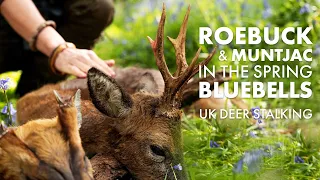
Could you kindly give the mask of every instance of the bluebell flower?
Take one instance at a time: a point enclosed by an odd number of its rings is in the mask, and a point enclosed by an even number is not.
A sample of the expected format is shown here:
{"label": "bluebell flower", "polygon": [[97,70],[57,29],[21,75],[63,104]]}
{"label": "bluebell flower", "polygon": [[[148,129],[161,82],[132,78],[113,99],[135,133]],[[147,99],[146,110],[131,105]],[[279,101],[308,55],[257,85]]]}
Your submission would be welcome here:
{"label": "bluebell flower", "polygon": [[260,107],[254,107],[249,110],[253,113],[257,112],[256,111],[256,110],[260,111]]}
{"label": "bluebell flower", "polygon": [[260,167],[263,161],[263,157],[270,157],[273,155],[274,147],[270,145],[266,145],[265,147],[259,149],[255,149],[250,151],[245,152],[245,153],[241,159],[234,165],[233,172],[236,173],[241,173],[243,170],[243,165],[246,164],[248,168],[248,172],[250,173],[254,173],[260,170]]}
{"label": "bluebell flower", "polygon": [[241,17],[244,16],[244,11],[245,13],[248,8],[248,6],[246,2],[244,2],[241,4],[241,8],[242,10],[240,15]]}
{"label": "bluebell flower", "polygon": [[249,133],[249,137],[250,136],[253,138],[257,138],[259,136],[255,136],[257,135],[253,132],[251,130]]}
{"label": "bluebell flower", "polygon": [[266,19],[269,18],[272,14],[272,10],[271,9],[267,9],[263,11],[262,16],[265,20]]}
{"label": "bluebell flower", "polygon": [[[15,115],[17,111],[15,110],[11,102],[10,105],[10,115]],[[9,107],[5,106],[4,107],[1,111],[2,114],[8,115],[9,111],[8,112],[8,108]]]}
{"label": "bluebell flower", "polygon": [[183,8],[185,4],[184,1],[180,1],[178,4],[178,8],[181,9]]}
{"label": "bluebell flower", "polygon": [[270,145],[266,145],[263,150],[263,156],[268,157],[272,157],[272,156],[274,153],[274,147],[273,147]]}
{"label": "bluebell flower", "polygon": [[299,13],[302,14],[307,14],[311,12],[311,8],[310,4],[306,3],[305,3],[303,7],[300,8]]}
{"label": "bluebell flower", "polygon": [[8,78],[4,79],[0,79],[0,89],[4,90],[4,91],[8,89],[9,87],[9,83],[10,79]]}
{"label": "bluebell flower", "polygon": [[262,123],[262,119],[260,118],[257,119],[258,124],[261,124]]}
{"label": "bluebell flower", "polygon": [[182,171],[183,168],[182,167],[180,163],[176,165],[173,167],[173,168],[177,170]]}
{"label": "bluebell flower", "polygon": [[262,15],[264,19],[265,19],[269,18],[272,14],[272,10],[267,0],[264,0],[263,2],[264,10]]}
{"label": "bluebell flower", "polygon": [[221,146],[216,142],[211,140],[210,143],[210,147],[212,148],[216,147],[214,148],[217,148]]}
{"label": "bluebell flower", "polygon": [[[10,125],[16,124],[17,114],[16,113],[12,115],[11,116],[12,120]],[[10,120],[8,115],[4,120],[9,126],[9,120]]]}
{"label": "bluebell flower", "polygon": [[275,142],[275,147],[278,148],[282,148],[283,147],[283,143],[279,142],[277,142],[276,144]]}
{"label": "bluebell flower", "polygon": [[235,173],[242,173],[243,169],[243,162],[244,164],[243,159],[242,157],[234,166],[233,171]]}
{"label": "bluebell flower", "polygon": [[253,107],[255,108],[251,108],[251,110],[250,110],[254,119],[258,121],[259,124],[263,123],[262,122],[262,118],[261,120],[262,115],[260,113],[260,107]]}
{"label": "bluebell flower", "polygon": [[[265,131],[265,128],[260,126],[258,126],[256,129],[256,130]],[[259,122],[257,123],[259,124]]]}
{"label": "bluebell flower", "polygon": [[244,163],[246,163],[247,164],[249,173],[254,173],[258,171],[259,171],[263,156],[265,156],[265,152],[264,151],[260,149],[257,149],[252,151],[246,152],[243,158]]}
{"label": "bluebell flower", "polygon": [[263,0],[263,3],[264,9],[270,9],[271,8],[269,3],[268,0]]}
{"label": "bluebell flower", "polygon": [[220,0],[216,0],[216,3],[219,4],[222,10],[226,10],[227,6],[228,5],[224,2],[226,1]]}
{"label": "bluebell flower", "polygon": [[120,42],[124,45],[125,45],[129,42],[128,41],[124,39]]}
{"label": "bluebell flower", "polygon": [[295,156],[295,160],[294,158],[295,163],[304,163],[304,160],[299,156]]}
{"label": "bluebell flower", "polygon": [[319,56],[320,54],[320,44],[316,44],[315,48],[312,54],[315,56]]}

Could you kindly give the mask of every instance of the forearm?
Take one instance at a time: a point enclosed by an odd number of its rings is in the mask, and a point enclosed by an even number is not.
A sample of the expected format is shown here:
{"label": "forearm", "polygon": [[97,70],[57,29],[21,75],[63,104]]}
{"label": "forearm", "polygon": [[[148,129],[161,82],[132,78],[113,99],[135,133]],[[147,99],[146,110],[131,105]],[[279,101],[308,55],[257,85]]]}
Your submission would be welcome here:
{"label": "forearm", "polygon": [[[37,33],[37,29],[45,20],[41,15],[34,4],[31,0],[5,0],[1,6],[1,13],[6,19],[14,30],[22,37],[27,41],[30,42],[33,36]],[[65,42],[63,38],[51,27],[47,27],[39,34],[36,45],[37,49],[49,57],[55,47],[56,47],[60,44]]]}

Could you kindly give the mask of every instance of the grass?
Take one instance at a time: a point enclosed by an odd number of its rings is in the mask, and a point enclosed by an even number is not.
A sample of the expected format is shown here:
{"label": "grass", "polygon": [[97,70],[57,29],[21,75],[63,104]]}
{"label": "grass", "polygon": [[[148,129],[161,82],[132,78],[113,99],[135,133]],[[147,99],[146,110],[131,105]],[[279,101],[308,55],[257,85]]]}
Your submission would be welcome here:
{"label": "grass", "polygon": [[[286,122],[279,120],[277,129],[271,126],[267,127],[263,130],[252,130],[252,126],[244,120],[226,120],[219,122],[219,124],[211,122],[196,117],[190,118],[186,117],[183,122],[184,126],[183,130],[184,140],[185,159],[191,179],[203,180],[201,179],[279,179],[314,179],[320,177],[319,165],[319,144],[313,144],[313,141],[305,138],[299,129],[294,135],[288,134],[281,134],[279,130],[287,127]],[[256,149],[260,149],[270,154],[268,157],[264,156],[261,164],[256,164],[257,172],[253,173],[248,172],[249,168],[245,165],[243,173],[233,173],[234,166],[243,156],[245,152],[249,152]],[[217,148],[209,146],[210,139],[220,143],[220,147]],[[294,162],[295,156],[303,157],[304,163],[298,163]],[[250,137],[250,131],[257,133],[257,137]],[[306,122],[305,125],[310,126],[310,122]],[[317,136],[320,134],[313,134]]]}

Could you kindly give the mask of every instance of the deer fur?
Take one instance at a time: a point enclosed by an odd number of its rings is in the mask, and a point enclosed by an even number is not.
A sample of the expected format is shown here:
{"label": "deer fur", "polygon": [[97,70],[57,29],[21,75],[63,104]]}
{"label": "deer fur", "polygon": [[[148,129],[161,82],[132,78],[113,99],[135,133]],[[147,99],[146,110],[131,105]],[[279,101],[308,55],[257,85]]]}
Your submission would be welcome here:
{"label": "deer fur", "polygon": [[[222,75],[217,73],[217,78],[190,80],[200,69],[196,62],[200,52],[200,48],[190,66],[186,63],[185,54],[181,58],[179,54],[184,54],[184,45],[187,20],[190,8],[188,10],[182,25],[177,40],[170,38],[177,53],[177,72],[172,76],[165,64],[163,52],[165,12],[164,6],[157,34],[156,40],[149,39],[160,72],[155,70],[136,68],[116,69],[117,76],[114,80],[93,67],[89,70],[87,79],[71,80],[52,85],[47,85],[22,97],[17,103],[18,117],[18,122],[23,124],[32,119],[41,117],[49,118],[54,116],[51,106],[55,99],[49,92],[55,89],[65,96],[71,96],[77,88],[82,90],[81,112],[83,121],[80,131],[83,146],[87,155],[90,156],[95,172],[94,177],[98,179],[106,179],[106,177],[96,173],[107,171],[108,167],[103,170],[99,169],[107,161],[118,162],[117,168],[123,168],[136,179],[144,180],[173,179],[188,179],[185,168],[181,171],[173,170],[172,166],[181,164],[184,168],[181,131],[181,119],[182,113],[181,108],[185,103],[195,101],[198,97],[198,81],[203,80],[214,82],[224,82]],[[214,55],[214,51],[199,65],[206,65]],[[111,180],[116,177],[107,177]]]}
{"label": "deer fur", "polygon": [[63,179],[74,180],[72,179],[87,180],[93,179],[93,174],[90,162],[87,158],[82,147],[78,128],[77,109],[74,103],[78,104],[80,94],[79,90],[73,98],[76,101],[62,101],[60,97],[56,96],[59,101],[59,107],[56,112],[57,116],[51,119],[40,119],[31,121],[21,126],[13,128],[9,128],[0,136],[0,179],[16,180],[31,179],[47,180],[49,179],[56,180]]}

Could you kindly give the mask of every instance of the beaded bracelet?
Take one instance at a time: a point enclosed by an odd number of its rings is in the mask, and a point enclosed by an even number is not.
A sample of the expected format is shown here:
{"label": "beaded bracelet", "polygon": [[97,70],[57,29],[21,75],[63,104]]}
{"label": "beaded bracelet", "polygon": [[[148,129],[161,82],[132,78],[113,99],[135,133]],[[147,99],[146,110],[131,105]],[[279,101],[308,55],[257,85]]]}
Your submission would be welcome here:
{"label": "beaded bracelet", "polygon": [[29,44],[31,50],[33,51],[37,51],[36,45],[39,34],[47,27],[50,26],[54,28],[55,30],[56,26],[56,23],[54,21],[48,20],[50,21],[46,21],[39,25],[38,29],[37,27],[37,32],[35,34],[32,38]]}
{"label": "beaded bracelet", "polygon": [[61,44],[55,48],[51,55],[50,54],[49,63],[51,71],[55,74],[62,75],[64,75],[64,73],[58,71],[55,67],[55,63],[58,56],[62,51],[68,48],[76,48],[76,46],[72,43],[67,42],[62,44]]}

